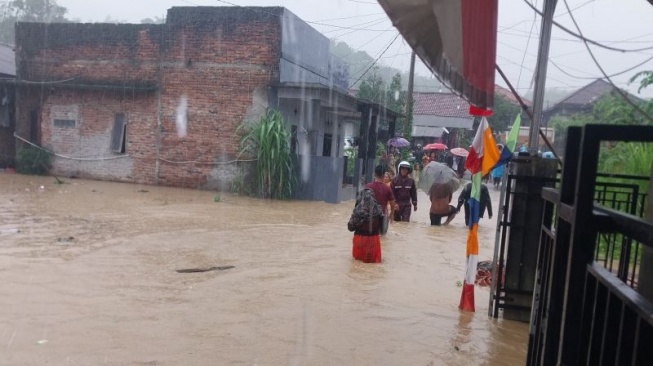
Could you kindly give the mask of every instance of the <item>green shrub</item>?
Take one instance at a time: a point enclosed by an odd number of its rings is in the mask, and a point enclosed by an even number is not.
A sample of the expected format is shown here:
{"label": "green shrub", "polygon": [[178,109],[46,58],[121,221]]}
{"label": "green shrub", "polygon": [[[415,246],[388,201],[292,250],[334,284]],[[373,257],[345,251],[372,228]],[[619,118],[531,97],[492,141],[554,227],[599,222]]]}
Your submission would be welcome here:
{"label": "green shrub", "polygon": [[242,124],[239,129],[246,129],[240,142],[241,146],[240,156],[252,156],[256,158],[255,171],[255,194],[263,198],[286,199],[291,198],[297,181],[296,172],[290,147],[290,134],[286,128],[283,118],[278,110],[268,109],[257,124],[250,127]]}
{"label": "green shrub", "polygon": [[50,157],[51,157],[50,153],[37,148],[29,147],[19,149],[17,153],[16,166],[18,172],[22,174],[35,175],[45,175],[51,167]]}

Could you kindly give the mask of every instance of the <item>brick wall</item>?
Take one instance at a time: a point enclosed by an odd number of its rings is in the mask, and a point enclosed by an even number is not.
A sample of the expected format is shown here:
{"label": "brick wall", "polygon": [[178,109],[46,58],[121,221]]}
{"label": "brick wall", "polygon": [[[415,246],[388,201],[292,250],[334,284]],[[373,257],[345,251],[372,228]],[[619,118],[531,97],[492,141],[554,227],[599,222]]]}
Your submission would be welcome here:
{"label": "brick wall", "polygon": [[[18,76],[22,80],[62,82],[24,88],[17,101],[17,130],[29,137],[29,111],[37,109],[39,113],[41,143],[59,154],[75,157],[113,157],[110,146],[114,115],[123,112],[127,117],[126,157],[112,160],[86,161],[57,158],[53,161],[56,173],[92,178],[198,188],[226,188],[237,175],[236,165],[225,163],[234,159],[239,149],[236,129],[245,119],[257,119],[268,104],[267,98],[269,85],[278,81],[281,8],[180,7],[169,10],[167,24],[161,25],[53,24],[46,29],[40,24],[18,23],[17,30]],[[180,137],[176,127],[178,109],[183,98],[187,101],[187,135]],[[75,128],[54,127],[54,119],[77,118]],[[144,90],[151,86],[157,86],[157,92]]]}

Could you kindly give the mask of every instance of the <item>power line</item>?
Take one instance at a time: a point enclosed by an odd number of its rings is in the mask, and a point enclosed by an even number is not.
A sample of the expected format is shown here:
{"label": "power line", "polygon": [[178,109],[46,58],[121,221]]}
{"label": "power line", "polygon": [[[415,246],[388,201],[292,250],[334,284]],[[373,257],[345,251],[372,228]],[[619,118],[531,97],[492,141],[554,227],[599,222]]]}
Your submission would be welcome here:
{"label": "power line", "polygon": [[[653,55],[645,60],[633,66],[619,72],[609,75],[609,77],[611,77],[618,76],[631,71],[653,60]],[[597,77],[584,77],[573,75],[569,73],[564,70],[559,66],[551,59],[549,59],[549,62],[559,70],[565,74],[573,78],[578,79],[597,79]]]}
{"label": "power line", "polygon": [[375,2],[371,2],[359,0],[345,0],[347,1],[355,3],[368,4],[373,5],[377,5],[379,4]]}
{"label": "power line", "polygon": [[[389,42],[385,45],[385,49],[379,54],[380,53],[375,54],[374,58],[373,59],[372,64],[375,64],[380,58],[387,49],[393,44],[397,37],[395,37]],[[367,68],[367,66],[363,66],[363,67],[359,69],[352,73],[352,75],[356,75],[362,70]],[[370,63],[366,62],[365,62],[366,65]],[[399,36],[399,34],[396,35]]]}
{"label": "power line", "polygon": [[[374,16],[379,15],[384,15],[384,19],[385,17],[385,13],[383,12],[378,12],[380,13],[376,13],[364,15],[359,15],[344,17],[337,18],[333,18],[317,20],[321,22],[332,21],[342,20],[356,18],[362,18]],[[363,24],[358,24],[361,25]]]}
{"label": "power line", "polygon": [[588,44],[588,40],[582,36],[582,32],[573,14],[568,5],[567,0],[563,0],[564,3],[569,13],[569,15],[577,30],[584,41],[585,46],[594,62],[601,72],[605,77],[609,83],[613,86],[623,99],[629,104],[637,111],[646,119],[653,123],[653,118],[644,111],[636,104],[619,88],[614,84],[609,76],[604,70],[594,55],[591,49]]}
{"label": "power line", "polygon": [[[580,39],[587,45],[587,42],[606,49],[621,52],[637,52],[642,51],[649,50],[653,49],[653,46],[636,49],[624,49],[612,47],[587,38],[580,34],[574,32],[565,27],[559,23],[553,20],[553,24],[557,26],[560,29],[571,35]],[[523,0],[531,9],[544,18],[544,14],[538,9],[528,0]],[[573,16],[568,6],[567,7],[569,13],[573,21]]]}
{"label": "power line", "polygon": [[[359,28],[348,26],[342,26],[331,24],[325,23],[318,21],[310,21],[304,20],[305,23],[312,24],[326,26],[334,28],[352,30],[359,30],[379,32],[384,32],[387,30]],[[216,1],[225,4],[237,7],[243,7],[243,6],[224,0],[214,0]],[[261,9],[252,8],[252,11],[257,11],[263,13],[271,14],[271,13]],[[349,0],[352,1],[354,0]]]}
{"label": "power line", "polygon": [[[369,28],[373,26],[378,25],[387,21],[387,17],[384,17],[370,21],[364,23],[358,24],[359,28],[352,27],[350,31],[340,34],[334,36],[339,37],[360,31],[364,31],[369,30]],[[325,34],[333,32],[339,32],[344,30],[342,29],[330,29],[332,30],[327,30],[321,33]],[[386,32],[390,29],[392,29],[392,27],[381,30],[372,30],[375,31]],[[359,27],[365,25],[365,27]]]}
{"label": "power line", "polygon": [[[534,29],[535,25],[537,21],[537,16],[538,15],[534,14],[533,19],[528,37],[528,39],[526,45],[524,49],[524,53],[522,58],[521,65],[523,66],[527,54],[529,45],[531,40],[532,33]],[[517,85],[520,85],[521,76],[522,76],[523,67],[519,71]]]}
{"label": "power line", "polygon": [[[561,65],[566,68],[570,69],[590,75],[585,77],[581,76],[574,75],[569,73],[565,70],[559,64],[555,62],[553,57],[550,57],[549,60],[553,65],[555,67],[566,75],[576,79],[587,80],[594,80],[600,77],[586,71],[580,70],[567,65]],[[610,75],[610,77],[618,76],[633,70],[653,60],[653,54],[652,56],[641,62],[633,66],[626,69]],[[521,49],[508,44],[504,42],[498,41],[498,43],[504,45],[502,46],[508,47],[521,52]],[[535,57],[536,55],[529,53],[528,54]]]}
{"label": "power line", "polygon": [[375,65],[383,54],[389,49],[399,36],[399,34],[397,34],[391,42],[366,70],[360,76],[356,81],[351,84],[350,83],[349,89],[353,86],[364,77],[367,72]]}
{"label": "power line", "polygon": [[[527,70],[531,72],[534,72],[534,70],[525,66],[519,64],[507,58],[501,56],[497,56],[497,57],[502,59],[506,62]],[[548,76],[547,75],[547,79],[550,79],[558,82],[562,84],[567,85],[570,87],[574,87],[569,84],[568,83],[558,79]]]}

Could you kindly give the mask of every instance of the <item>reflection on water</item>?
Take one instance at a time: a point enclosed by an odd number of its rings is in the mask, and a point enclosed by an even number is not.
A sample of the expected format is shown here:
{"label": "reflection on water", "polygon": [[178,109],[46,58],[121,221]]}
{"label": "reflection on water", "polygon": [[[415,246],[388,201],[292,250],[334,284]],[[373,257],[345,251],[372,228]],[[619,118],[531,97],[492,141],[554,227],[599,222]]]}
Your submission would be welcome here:
{"label": "reflection on water", "polygon": [[[487,318],[488,288],[476,288],[476,314],[460,313],[457,308],[464,269],[466,233],[462,216],[447,227],[429,227],[426,196],[420,192],[420,209],[413,215],[415,223],[394,223],[382,241],[384,263],[374,265],[351,260],[351,234],[345,228],[354,202],[337,205],[312,202],[275,202],[225,195],[216,203],[211,192],[78,180],[57,186],[52,178],[0,174],[0,310],[0,347],[4,347],[0,365],[82,364],[95,365],[209,365],[221,364],[268,365],[516,365],[524,363],[528,326],[518,323]],[[492,258],[494,221],[482,219],[479,233],[481,260]],[[217,266],[235,266],[228,270],[178,274],[177,269],[206,268]]]}

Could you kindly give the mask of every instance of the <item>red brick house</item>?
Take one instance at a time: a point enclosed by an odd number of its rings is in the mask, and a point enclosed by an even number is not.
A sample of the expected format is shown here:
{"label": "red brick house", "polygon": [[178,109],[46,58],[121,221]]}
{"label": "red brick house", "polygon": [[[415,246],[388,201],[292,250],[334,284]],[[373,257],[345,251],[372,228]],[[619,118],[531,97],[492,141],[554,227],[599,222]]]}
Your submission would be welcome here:
{"label": "red brick house", "polygon": [[[356,188],[343,187],[343,140],[345,127],[368,131],[371,121],[391,120],[395,118],[377,105],[362,102],[346,95],[348,71],[344,63],[330,55],[328,39],[286,9],[279,7],[174,7],[169,10],[165,24],[57,24],[17,23],[16,30],[17,85],[19,92],[16,106],[17,134],[57,153],[53,163],[54,173],[97,179],[209,189],[228,189],[247,163],[235,162],[239,149],[239,135],[235,132],[242,123],[257,121],[268,106],[279,108],[287,119],[301,163],[314,168],[304,174],[297,198],[336,202],[353,197]],[[186,121],[185,135],[180,133],[176,123],[181,120]]]}

